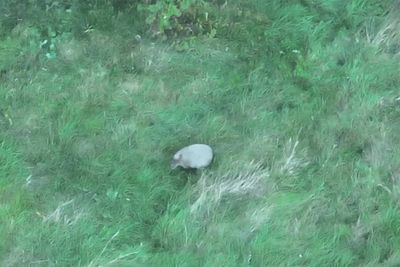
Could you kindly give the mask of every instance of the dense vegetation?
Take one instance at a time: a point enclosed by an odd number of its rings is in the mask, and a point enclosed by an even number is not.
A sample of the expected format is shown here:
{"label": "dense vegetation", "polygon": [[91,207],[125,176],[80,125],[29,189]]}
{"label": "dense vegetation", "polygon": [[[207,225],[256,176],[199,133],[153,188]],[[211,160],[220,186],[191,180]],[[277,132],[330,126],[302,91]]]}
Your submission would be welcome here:
{"label": "dense vegetation", "polygon": [[[232,1],[206,0],[96,0],[28,1],[2,0],[0,6],[0,118],[0,266],[375,266],[400,266],[400,101],[399,97],[400,7],[397,2],[376,0],[238,0]],[[216,156],[212,166],[204,171],[169,170],[171,155],[178,149],[190,143],[208,143],[214,148]]]}

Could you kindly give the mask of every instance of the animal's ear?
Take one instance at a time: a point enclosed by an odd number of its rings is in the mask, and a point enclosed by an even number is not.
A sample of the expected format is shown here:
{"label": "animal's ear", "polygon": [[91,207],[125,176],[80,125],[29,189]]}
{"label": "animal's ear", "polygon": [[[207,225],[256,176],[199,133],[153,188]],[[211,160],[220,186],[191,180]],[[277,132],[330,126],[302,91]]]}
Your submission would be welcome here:
{"label": "animal's ear", "polygon": [[181,154],[177,154],[179,155],[175,155],[171,162],[171,169],[175,169],[179,166],[180,166],[182,158],[183,158],[183,155]]}
{"label": "animal's ear", "polygon": [[178,161],[182,159],[182,154],[181,153],[177,153],[173,156],[173,160]]}

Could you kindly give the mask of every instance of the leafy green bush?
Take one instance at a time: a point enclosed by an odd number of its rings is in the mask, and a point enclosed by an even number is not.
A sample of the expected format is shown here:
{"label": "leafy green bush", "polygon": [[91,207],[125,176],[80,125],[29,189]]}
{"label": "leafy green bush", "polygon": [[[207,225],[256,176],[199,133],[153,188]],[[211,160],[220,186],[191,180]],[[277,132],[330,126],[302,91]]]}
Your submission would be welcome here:
{"label": "leafy green bush", "polygon": [[213,20],[210,19],[207,3],[201,0],[160,0],[151,2],[145,1],[138,5],[138,12],[144,12],[146,25],[150,25],[153,36],[163,36],[196,35],[207,33],[210,33],[213,29]]}

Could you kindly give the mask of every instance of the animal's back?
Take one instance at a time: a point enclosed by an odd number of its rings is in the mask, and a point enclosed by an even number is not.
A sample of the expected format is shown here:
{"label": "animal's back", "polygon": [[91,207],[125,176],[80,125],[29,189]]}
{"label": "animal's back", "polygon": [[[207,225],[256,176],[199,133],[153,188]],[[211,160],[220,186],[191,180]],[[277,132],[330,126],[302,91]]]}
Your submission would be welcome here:
{"label": "animal's back", "polygon": [[206,167],[211,163],[213,156],[213,152],[210,146],[203,144],[194,144],[183,148],[176,153],[176,155],[182,155],[181,162],[184,168],[202,168]]}

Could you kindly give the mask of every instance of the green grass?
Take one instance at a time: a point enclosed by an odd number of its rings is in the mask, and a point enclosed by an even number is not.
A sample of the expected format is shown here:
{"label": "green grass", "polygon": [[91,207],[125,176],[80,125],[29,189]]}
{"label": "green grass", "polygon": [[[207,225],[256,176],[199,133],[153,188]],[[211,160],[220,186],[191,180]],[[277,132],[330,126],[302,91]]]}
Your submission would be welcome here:
{"label": "green grass", "polygon": [[[390,1],[230,1],[224,8],[217,8],[217,1],[210,5],[217,32],[215,37],[199,36],[165,41],[151,40],[141,33],[143,27],[126,14],[113,15],[106,5],[91,14],[92,31],[71,16],[62,24],[80,25],[81,30],[61,33],[54,39],[42,35],[38,28],[44,22],[33,17],[19,23],[0,42],[0,266],[335,266],[400,266],[400,210],[399,205],[400,127],[398,42],[399,18]],[[169,169],[170,159],[176,150],[190,143],[208,143],[214,148],[216,156],[212,166],[203,173]],[[50,48],[39,44],[46,38],[55,44],[56,58],[45,58]]]}

